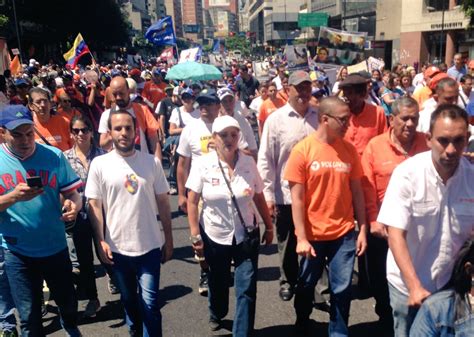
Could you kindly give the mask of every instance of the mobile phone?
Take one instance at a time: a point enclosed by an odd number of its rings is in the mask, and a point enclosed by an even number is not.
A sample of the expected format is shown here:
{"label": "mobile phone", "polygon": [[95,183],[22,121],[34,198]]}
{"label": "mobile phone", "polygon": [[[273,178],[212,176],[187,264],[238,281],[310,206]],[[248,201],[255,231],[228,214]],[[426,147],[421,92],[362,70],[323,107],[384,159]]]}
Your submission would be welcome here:
{"label": "mobile phone", "polygon": [[41,177],[37,176],[33,176],[31,177],[27,177],[26,180],[27,184],[29,187],[33,187],[42,188],[43,186],[42,182]]}

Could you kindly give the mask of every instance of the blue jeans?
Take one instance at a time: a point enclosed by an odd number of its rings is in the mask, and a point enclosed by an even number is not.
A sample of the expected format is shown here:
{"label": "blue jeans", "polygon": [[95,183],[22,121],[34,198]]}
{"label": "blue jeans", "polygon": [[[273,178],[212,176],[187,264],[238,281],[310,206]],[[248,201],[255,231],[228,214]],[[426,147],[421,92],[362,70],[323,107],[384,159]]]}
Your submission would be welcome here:
{"label": "blue jeans", "polygon": [[229,299],[229,288],[231,284],[231,263],[234,259],[234,282],[236,302],[232,336],[248,336],[252,334],[254,326],[255,316],[257,284],[258,258],[258,248],[253,252],[249,254],[245,253],[242,249],[242,244],[222,245],[214,242],[201,230],[204,244],[204,253],[210,269],[208,276],[209,288],[208,298],[210,315],[211,320],[218,321],[225,317],[228,313]]}
{"label": "blue jeans", "polygon": [[28,257],[9,250],[5,250],[5,264],[13,299],[19,314],[21,331],[22,337],[30,337],[45,336],[42,325],[41,304],[42,306],[42,289],[43,279],[45,280],[51,292],[51,296],[58,306],[60,317],[62,327],[67,331],[68,336],[81,336],[77,326],[77,302],[75,290],[73,284],[71,269],[71,263],[69,259],[68,250],[64,249],[58,253],[45,257]]}
{"label": "blue jeans", "polygon": [[390,299],[390,304],[392,308],[394,324],[394,337],[408,337],[412,325],[417,313],[419,309],[414,307],[408,307],[408,296],[404,295],[389,283],[388,283]]}
{"label": "blue jeans", "polygon": [[126,320],[129,330],[137,332],[143,331],[143,337],[152,337],[162,336],[162,319],[158,297],[159,293],[159,286],[161,262],[161,250],[158,248],[140,256],[127,256],[113,252],[113,259],[114,263],[113,268],[116,279],[121,295],[121,300],[125,308]]}
{"label": "blue jeans", "polygon": [[299,276],[295,292],[295,296],[294,307],[298,320],[308,320],[311,314],[313,306],[314,289],[321,275],[326,264],[328,265],[328,274],[330,289],[330,311],[329,336],[348,336],[348,322],[351,298],[351,284],[355,258],[355,239],[356,235],[354,231],[351,231],[337,240],[327,241],[316,241],[311,243],[316,252],[316,257],[308,259],[304,257],[301,259]]}
{"label": "blue jeans", "polygon": [[16,330],[16,320],[14,312],[14,304],[9,285],[7,275],[4,269],[4,249],[0,245],[0,332],[4,331],[12,332]]}

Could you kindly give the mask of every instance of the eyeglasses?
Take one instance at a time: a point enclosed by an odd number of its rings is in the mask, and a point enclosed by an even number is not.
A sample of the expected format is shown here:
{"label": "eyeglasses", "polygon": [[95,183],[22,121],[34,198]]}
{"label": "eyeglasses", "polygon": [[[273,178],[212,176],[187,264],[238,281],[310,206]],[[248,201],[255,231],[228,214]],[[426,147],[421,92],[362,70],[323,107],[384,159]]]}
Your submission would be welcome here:
{"label": "eyeglasses", "polygon": [[91,131],[90,128],[72,128],[72,132],[74,135],[78,135],[81,131],[83,134],[87,134]]}
{"label": "eyeglasses", "polygon": [[343,118],[335,116],[328,114],[325,115],[336,120],[339,124],[344,126],[348,124],[350,120],[350,116],[343,117]]}

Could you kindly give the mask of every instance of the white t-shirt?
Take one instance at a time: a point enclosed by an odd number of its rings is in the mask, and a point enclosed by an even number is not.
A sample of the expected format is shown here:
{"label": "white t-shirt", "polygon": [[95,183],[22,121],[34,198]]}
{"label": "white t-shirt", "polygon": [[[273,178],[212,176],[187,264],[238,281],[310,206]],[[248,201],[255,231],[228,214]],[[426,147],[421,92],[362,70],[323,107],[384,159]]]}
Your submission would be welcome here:
{"label": "white t-shirt", "polygon": [[[396,167],[392,175],[378,216],[377,221],[386,225],[406,231],[406,239],[409,253],[416,273],[423,287],[430,292],[434,292],[442,288],[449,281],[454,265],[456,255],[465,241],[470,238],[474,227],[474,167],[463,157],[454,175],[444,184],[433,164],[431,150],[411,157]],[[387,279],[394,287],[407,296],[408,290],[391,250],[389,250],[387,258]]]}
{"label": "white t-shirt", "polygon": [[[232,245],[233,238],[235,235],[237,245],[244,239],[244,228],[241,223],[236,209],[232,201],[229,190],[218,164],[217,152],[212,152],[199,158],[194,161],[185,187],[202,195],[203,205],[200,217],[200,222],[203,226],[205,232],[214,242],[224,245]],[[263,189],[263,183],[258,172],[255,162],[252,157],[240,153],[233,174],[232,180],[229,180],[228,167],[225,162],[221,161],[222,167],[230,183],[246,226],[253,228],[255,212],[252,203],[253,197],[255,193],[261,193]]]}
{"label": "white t-shirt", "polygon": [[[206,123],[200,118],[193,120],[190,123],[186,125],[181,134],[179,144],[177,150],[178,154],[184,157],[190,158],[193,160],[202,155],[208,153],[213,150],[208,147],[209,143],[212,138],[212,123]],[[245,149],[249,145],[245,142],[241,132],[239,143],[239,149]]]}
{"label": "white t-shirt", "polygon": [[259,111],[261,106],[263,102],[263,100],[261,96],[257,96],[259,97],[254,98],[251,103],[249,107],[256,115],[258,118]]}
{"label": "white t-shirt", "polygon": [[[111,109],[106,109],[102,114],[99,122],[98,131],[101,134],[109,132],[108,123],[109,118]],[[144,131],[140,128],[139,127],[140,135],[140,144],[141,150],[147,153],[149,152]],[[127,110],[131,115],[135,117],[136,124],[139,121],[136,119],[136,115],[133,108],[131,107],[127,109]]]}
{"label": "white t-shirt", "polygon": [[[172,123],[176,125],[178,128],[183,127],[184,127],[194,120],[200,118],[200,110],[196,109],[189,113],[189,112],[184,111],[184,107],[180,107],[172,110],[172,112],[169,121],[170,125]],[[178,110],[179,108],[181,113],[181,119],[183,124],[182,126],[180,120]]]}
{"label": "white t-shirt", "polygon": [[235,111],[233,117],[238,121],[241,131],[242,136],[244,140],[248,145],[248,149],[251,150],[256,150],[258,149],[255,137],[255,135],[250,124],[246,118],[238,111]]}
{"label": "white t-shirt", "polygon": [[140,256],[154,249],[162,247],[164,243],[164,237],[160,224],[157,219],[158,210],[155,195],[169,192],[169,186],[159,160],[146,152],[136,151],[131,157],[122,157],[114,150],[109,153],[95,158],[91,164],[85,191],[86,198],[102,200],[106,219],[105,241],[110,245],[112,251],[118,253],[129,256]]}

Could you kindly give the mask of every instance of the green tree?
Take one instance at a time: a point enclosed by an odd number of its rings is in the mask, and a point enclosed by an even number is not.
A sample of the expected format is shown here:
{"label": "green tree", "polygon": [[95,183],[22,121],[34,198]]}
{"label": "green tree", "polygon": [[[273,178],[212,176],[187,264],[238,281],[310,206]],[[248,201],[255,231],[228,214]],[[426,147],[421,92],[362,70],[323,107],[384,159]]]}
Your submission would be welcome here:
{"label": "green tree", "polygon": [[229,51],[236,50],[240,50],[244,56],[249,56],[251,51],[251,47],[250,42],[246,37],[240,36],[230,36],[225,39],[225,45],[227,50]]}
{"label": "green tree", "polygon": [[461,7],[465,14],[470,20],[470,26],[474,25],[474,0],[462,0],[460,3]]}

